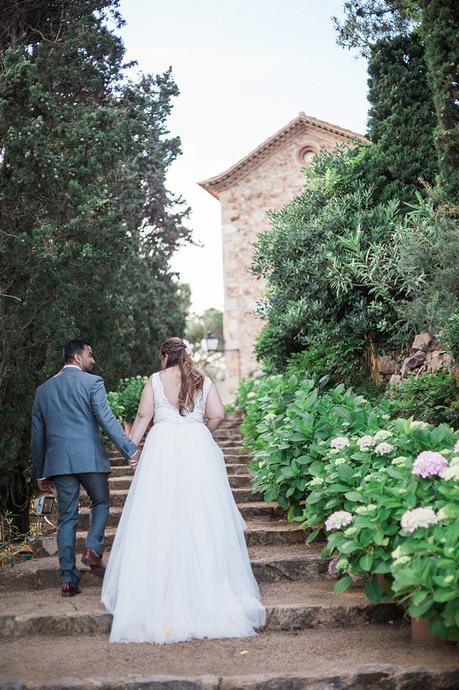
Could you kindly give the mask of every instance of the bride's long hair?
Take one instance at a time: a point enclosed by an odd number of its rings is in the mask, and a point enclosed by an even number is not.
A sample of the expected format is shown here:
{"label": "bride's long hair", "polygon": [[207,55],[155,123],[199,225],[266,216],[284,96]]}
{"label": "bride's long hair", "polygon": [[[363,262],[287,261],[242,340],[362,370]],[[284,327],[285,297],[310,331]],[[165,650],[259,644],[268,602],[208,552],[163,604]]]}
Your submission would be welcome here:
{"label": "bride's long hair", "polygon": [[163,342],[160,349],[160,358],[167,356],[166,369],[174,366],[178,366],[181,374],[181,386],[178,398],[179,408],[180,415],[184,416],[189,412],[193,412],[195,395],[203,386],[204,377],[190,356],[186,351],[186,345],[182,338],[176,337],[172,337]]}

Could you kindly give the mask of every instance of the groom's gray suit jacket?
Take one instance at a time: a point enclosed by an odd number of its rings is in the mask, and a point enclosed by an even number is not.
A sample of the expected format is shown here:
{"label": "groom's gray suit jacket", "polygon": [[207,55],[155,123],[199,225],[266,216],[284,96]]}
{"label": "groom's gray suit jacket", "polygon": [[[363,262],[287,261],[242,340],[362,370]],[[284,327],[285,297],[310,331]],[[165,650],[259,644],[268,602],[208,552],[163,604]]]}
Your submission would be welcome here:
{"label": "groom's gray suit jacket", "polygon": [[126,458],[134,455],[137,449],[127,436],[113,414],[109,406],[103,381],[101,377],[87,373],[76,367],[64,367],[60,372],[37,388],[32,413],[32,464],[36,478],[51,477],[57,475],[96,472],[111,472],[111,465],[102,438],[99,426],[103,429],[114,444]]}

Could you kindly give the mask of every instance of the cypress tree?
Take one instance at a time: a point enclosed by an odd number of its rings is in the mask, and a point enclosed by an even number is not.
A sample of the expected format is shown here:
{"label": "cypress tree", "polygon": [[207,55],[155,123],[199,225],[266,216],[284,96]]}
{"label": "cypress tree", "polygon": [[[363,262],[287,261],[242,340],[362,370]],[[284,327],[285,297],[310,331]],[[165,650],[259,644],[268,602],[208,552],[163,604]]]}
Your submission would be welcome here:
{"label": "cypress tree", "polygon": [[438,153],[440,173],[440,186],[449,200],[457,206],[459,202],[459,103],[459,5],[457,0],[421,0],[423,10],[422,23],[422,37],[424,41],[429,82],[436,110],[438,124],[435,134],[435,143]]}
{"label": "cypress tree", "polygon": [[378,198],[384,201],[390,198],[398,198],[403,201],[413,201],[415,191],[421,188],[421,179],[429,184],[434,182],[437,170],[437,161],[433,139],[433,134],[436,123],[435,109],[428,84],[423,44],[416,33],[406,36],[378,40],[372,48],[368,68],[369,103],[368,136],[373,144],[366,152],[362,179],[375,185]]}

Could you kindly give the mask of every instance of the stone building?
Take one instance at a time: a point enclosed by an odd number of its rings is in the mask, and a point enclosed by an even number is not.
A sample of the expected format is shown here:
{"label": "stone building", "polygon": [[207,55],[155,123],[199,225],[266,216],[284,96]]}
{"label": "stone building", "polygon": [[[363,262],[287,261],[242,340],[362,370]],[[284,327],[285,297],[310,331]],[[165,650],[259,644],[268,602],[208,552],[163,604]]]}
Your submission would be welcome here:
{"label": "stone building", "polygon": [[225,361],[226,371],[223,392],[225,400],[232,399],[240,381],[250,376],[258,367],[253,354],[254,342],[262,327],[262,322],[255,314],[256,305],[264,290],[264,283],[249,273],[255,242],[258,234],[269,226],[267,215],[268,209],[278,209],[301,191],[305,182],[302,168],[310,163],[314,154],[322,150],[332,150],[338,144],[351,144],[356,140],[367,142],[363,136],[329,123],[307,116],[301,112],[297,117],[238,162],[222,173],[200,183],[202,187],[221,202],[223,244]]}

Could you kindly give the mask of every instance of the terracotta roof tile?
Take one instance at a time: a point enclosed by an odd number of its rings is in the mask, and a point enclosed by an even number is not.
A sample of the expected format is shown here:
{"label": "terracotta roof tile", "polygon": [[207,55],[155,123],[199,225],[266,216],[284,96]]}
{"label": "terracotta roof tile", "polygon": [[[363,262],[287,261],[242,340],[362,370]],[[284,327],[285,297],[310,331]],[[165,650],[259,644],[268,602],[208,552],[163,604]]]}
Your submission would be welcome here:
{"label": "terracotta roof tile", "polygon": [[199,185],[215,197],[219,199],[219,192],[230,187],[239,179],[255,168],[274,151],[276,150],[296,132],[307,127],[324,130],[336,135],[340,136],[344,139],[355,139],[363,143],[369,143],[363,135],[318,119],[300,112],[299,115],[232,166],[223,172],[199,183]]}

